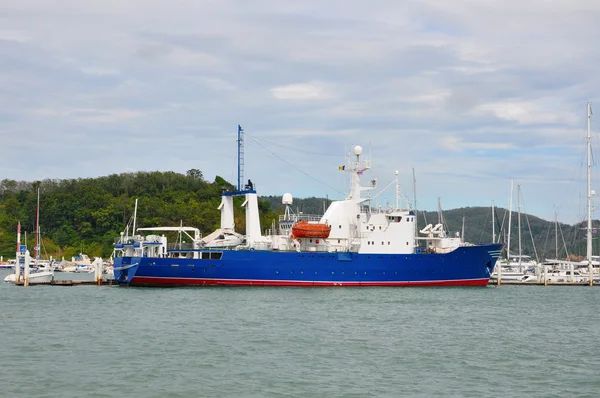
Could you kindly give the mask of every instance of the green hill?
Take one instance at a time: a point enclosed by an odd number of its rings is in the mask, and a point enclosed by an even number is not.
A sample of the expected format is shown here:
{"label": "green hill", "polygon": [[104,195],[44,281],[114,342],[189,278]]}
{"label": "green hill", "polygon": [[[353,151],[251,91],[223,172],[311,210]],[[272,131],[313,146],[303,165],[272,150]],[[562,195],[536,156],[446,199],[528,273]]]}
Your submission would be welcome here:
{"label": "green hill", "polygon": [[[135,198],[139,199],[137,218],[137,226],[172,226],[182,224],[198,227],[205,234],[214,230],[220,223],[219,203],[222,189],[232,190],[233,186],[218,176],[212,183],[204,180],[201,171],[194,169],[188,171],[186,175],[172,172],[147,172],[127,173],[96,178],[57,180],[47,180],[35,182],[20,182],[5,179],[0,182],[0,254],[6,258],[15,256],[17,221],[22,222],[22,243],[27,233],[30,251],[33,250],[37,193],[37,187],[40,187],[40,229],[43,241],[43,255],[68,258],[82,251],[91,256],[109,256],[112,250],[114,240],[124,228],[134,211]],[[268,223],[262,226],[267,229],[274,217],[267,202],[260,201],[259,206],[262,220]],[[234,220],[242,233],[245,227],[245,215],[239,211]],[[234,198],[237,208],[242,204],[243,198]]]}

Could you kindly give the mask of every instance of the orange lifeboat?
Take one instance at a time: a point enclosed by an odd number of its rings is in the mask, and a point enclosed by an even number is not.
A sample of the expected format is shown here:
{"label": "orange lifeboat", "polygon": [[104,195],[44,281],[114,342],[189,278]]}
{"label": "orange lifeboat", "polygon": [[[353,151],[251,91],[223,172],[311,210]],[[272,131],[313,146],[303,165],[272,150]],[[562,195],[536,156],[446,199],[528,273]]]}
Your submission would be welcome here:
{"label": "orange lifeboat", "polygon": [[298,221],[292,228],[292,233],[295,238],[328,238],[331,230],[330,226],[326,224],[313,224],[306,221]]}

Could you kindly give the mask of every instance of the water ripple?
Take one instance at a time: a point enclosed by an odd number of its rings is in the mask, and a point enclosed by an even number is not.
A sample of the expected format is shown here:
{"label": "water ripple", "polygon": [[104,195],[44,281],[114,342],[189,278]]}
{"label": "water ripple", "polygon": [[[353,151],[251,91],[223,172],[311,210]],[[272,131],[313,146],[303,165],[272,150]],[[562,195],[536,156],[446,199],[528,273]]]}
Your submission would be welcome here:
{"label": "water ripple", "polygon": [[600,389],[600,357],[596,334],[600,327],[596,310],[600,295],[600,288],[514,287],[463,289],[340,288],[336,289],[263,288],[141,289],[110,287],[31,287],[26,289],[3,284],[0,288],[3,310],[0,326],[4,337],[0,352],[3,364],[1,395],[13,397],[189,397],[208,396],[231,397],[360,397],[435,396],[460,397],[565,396],[594,397]]}

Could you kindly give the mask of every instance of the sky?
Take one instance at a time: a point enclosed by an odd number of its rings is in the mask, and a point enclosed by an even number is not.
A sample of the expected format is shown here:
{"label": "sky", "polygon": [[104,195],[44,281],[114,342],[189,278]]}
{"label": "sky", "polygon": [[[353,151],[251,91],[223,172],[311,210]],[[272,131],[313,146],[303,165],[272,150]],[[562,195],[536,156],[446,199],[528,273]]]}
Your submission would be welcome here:
{"label": "sky", "polygon": [[[379,188],[372,193],[379,205],[394,201],[394,172],[398,169],[402,195],[412,198],[414,167],[418,209],[436,210],[439,197],[444,209],[472,206],[508,206],[512,179],[515,193],[520,184],[522,210],[540,217],[574,223],[585,218],[587,101],[600,108],[600,48],[600,2],[592,0],[343,0],[315,1],[235,0],[2,0],[0,10],[0,179],[31,180],[93,177],[125,172],[158,170],[182,172],[197,167],[210,182],[217,175],[235,183],[237,124],[245,129],[245,178],[254,181],[259,195],[280,195],[288,191],[295,197],[343,198],[348,190],[348,174],[337,171],[353,145],[361,145],[373,164],[364,179],[377,178]],[[598,126],[592,117],[592,145],[598,145]],[[600,178],[593,166],[592,186],[600,191]]]}

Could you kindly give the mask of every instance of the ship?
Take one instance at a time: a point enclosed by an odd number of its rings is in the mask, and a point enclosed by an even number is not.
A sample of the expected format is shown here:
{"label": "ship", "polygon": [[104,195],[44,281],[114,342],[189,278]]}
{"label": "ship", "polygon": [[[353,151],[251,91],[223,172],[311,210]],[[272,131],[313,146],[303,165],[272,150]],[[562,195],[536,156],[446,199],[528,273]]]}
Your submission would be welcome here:
{"label": "ship", "polygon": [[[345,199],[332,201],[322,216],[306,215],[292,210],[293,197],[288,192],[281,197],[285,212],[269,230],[261,231],[257,192],[252,181],[242,186],[238,169],[238,189],[222,192],[220,206],[220,228],[204,237],[196,227],[176,226],[136,228],[134,211],[132,234],[124,233],[116,239],[114,253],[114,275],[118,285],[158,287],[181,286],[403,286],[486,286],[503,246],[499,243],[473,244],[464,243],[459,236],[449,236],[442,223],[417,230],[417,213],[407,205],[404,209],[399,204],[398,171],[395,171],[396,204],[385,209],[373,206],[370,194],[376,187],[376,178],[362,186],[361,179],[371,166],[371,161],[364,158],[362,146],[351,148],[345,165],[338,168],[350,174],[350,189]],[[234,197],[244,196],[246,234],[236,233],[234,219]],[[238,144],[244,131],[238,125]],[[177,237],[174,242],[168,242],[168,234]]]}

